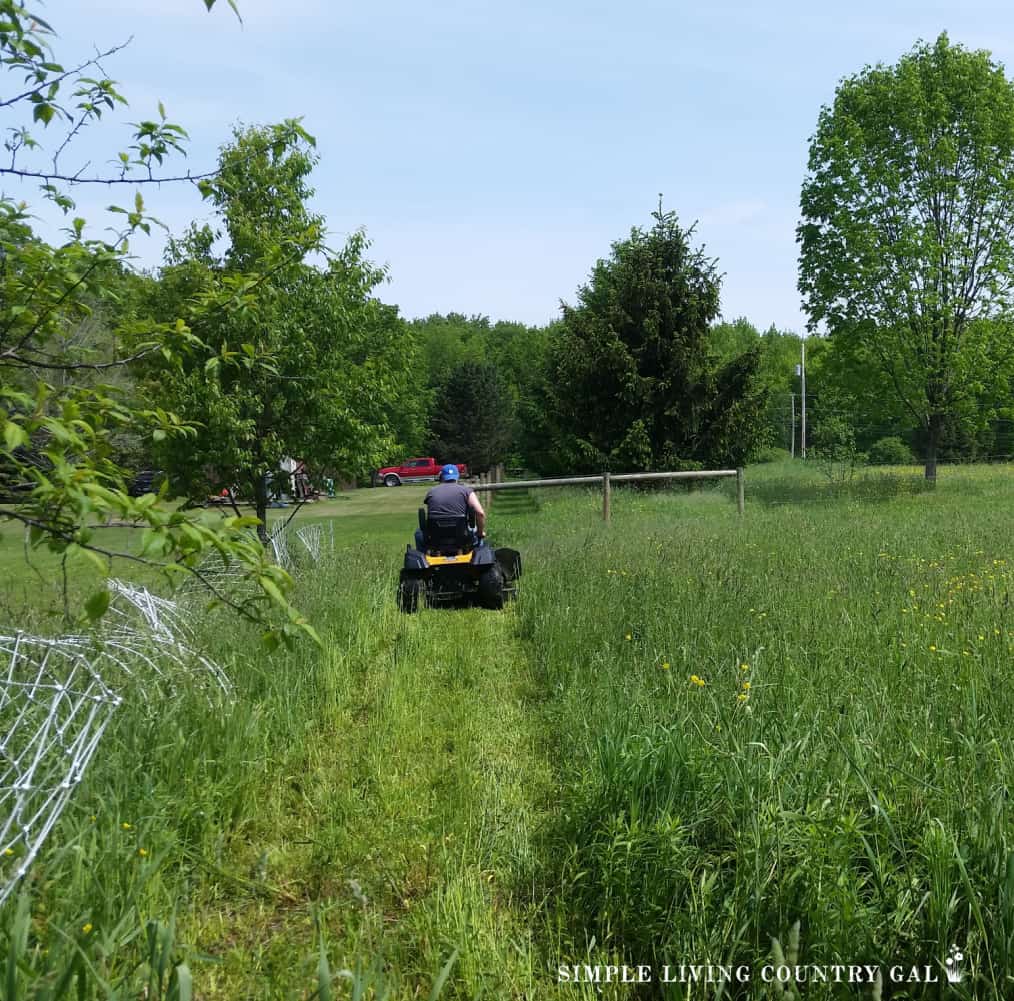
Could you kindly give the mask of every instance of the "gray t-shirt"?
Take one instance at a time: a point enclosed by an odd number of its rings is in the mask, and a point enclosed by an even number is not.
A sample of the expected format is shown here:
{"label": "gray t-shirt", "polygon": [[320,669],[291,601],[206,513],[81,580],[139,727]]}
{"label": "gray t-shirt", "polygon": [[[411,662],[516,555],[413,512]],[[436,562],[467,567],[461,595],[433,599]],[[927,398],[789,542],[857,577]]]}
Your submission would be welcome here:
{"label": "gray t-shirt", "polygon": [[431,488],[426,495],[424,502],[427,506],[429,517],[436,518],[466,517],[469,509],[468,502],[469,496],[474,492],[472,488],[456,482],[445,482]]}

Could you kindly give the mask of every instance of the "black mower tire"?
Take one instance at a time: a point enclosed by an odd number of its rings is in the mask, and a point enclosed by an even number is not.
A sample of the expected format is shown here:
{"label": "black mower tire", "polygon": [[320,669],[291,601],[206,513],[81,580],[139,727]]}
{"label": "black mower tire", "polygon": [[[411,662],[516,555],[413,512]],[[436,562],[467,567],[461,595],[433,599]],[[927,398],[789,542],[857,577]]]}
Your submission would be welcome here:
{"label": "black mower tire", "polygon": [[405,613],[410,614],[419,610],[425,602],[425,594],[426,588],[424,580],[410,579],[399,583],[397,595],[397,602],[399,610]]}
{"label": "black mower tire", "polygon": [[493,564],[482,572],[478,580],[478,598],[484,608],[496,610],[503,608],[505,601],[505,578],[499,565]]}

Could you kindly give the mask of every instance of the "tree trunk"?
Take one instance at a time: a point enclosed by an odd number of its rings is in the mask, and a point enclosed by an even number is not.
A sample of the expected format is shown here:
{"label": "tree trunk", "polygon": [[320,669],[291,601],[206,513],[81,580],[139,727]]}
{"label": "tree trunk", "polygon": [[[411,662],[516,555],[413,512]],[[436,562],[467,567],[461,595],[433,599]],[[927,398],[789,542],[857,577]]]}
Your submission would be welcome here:
{"label": "tree trunk", "polygon": [[929,416],[927,424],[926,454],[924,475],[927,482],[932,486],[936,486],[937,470],[937,457],[943,430],[943,414],[934,413]]}
{"label": "tree trunk", "polygon": [[255,482],[255,513],[260,522],[257,528],[258,537],[263,544],[267,545],[269,540],[266,517],[268,499],[267,494],[267,484],[265,475],[260,475]]}

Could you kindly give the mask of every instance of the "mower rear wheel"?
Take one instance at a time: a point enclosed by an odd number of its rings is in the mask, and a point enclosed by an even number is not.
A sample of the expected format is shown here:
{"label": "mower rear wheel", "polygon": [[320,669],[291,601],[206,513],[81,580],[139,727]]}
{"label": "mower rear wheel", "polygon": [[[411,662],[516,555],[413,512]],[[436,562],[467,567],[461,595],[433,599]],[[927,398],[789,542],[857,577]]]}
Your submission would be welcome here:
{"label": "mower rear wheel", "polygon": [[419,610],[424,601],[426,588],[424,581],[416,579],[408,579],[400,582],[397,594],[397,601],[399,610],[406,613],[413,613]]}
{"label": "mower rear wheel", "polygon": [[479,599],[483,607],[490,609],[503,609],[505,598],[505,581],[503,573],[499,566],[495,564],[483,571],[478,580],[478,591]]}

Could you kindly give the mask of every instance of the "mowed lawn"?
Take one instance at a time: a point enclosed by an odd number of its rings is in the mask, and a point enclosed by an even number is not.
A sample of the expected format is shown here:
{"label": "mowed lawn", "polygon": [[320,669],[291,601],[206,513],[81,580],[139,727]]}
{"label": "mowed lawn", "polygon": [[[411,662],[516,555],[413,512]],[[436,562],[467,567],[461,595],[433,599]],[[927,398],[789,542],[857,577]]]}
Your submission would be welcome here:
{"label": "mowed lawn", "polygon": [[[23,897],[0,910],[0,942],[21,998],[76,975],[84,997],[169,996],[169,970],[185,962],[199,998],[308,998],[334,975],[333,997],[407,998],[785,997],[759,973],[777,955],[800,967],[849,964],[942,970],[951,947],[962,953],[963,983],[884,982],[882,997],[1008,998],[1014,991],[1014,844],[1009,789],[1014,754],[1010,590],[1012,472],[1008,467],[943,469],[937,490],[925,492],[916,470],[877,471],[839,488],[801,465],[748,469],[746,517],[739,519],[729,484],[695,490],[615,490],[608,528],[595,491],[542,491],[539,512],[498,515],[492,503],[490,535],[523,551],[526,572],[519,601],[503,612],[427,610],[405,617],[393,605],[397,573],[425,487],[362,490],[298,513],[324,522],[335,551],[299,577],[298,599],[325,641],[268,656],[245,626],[216,611],[202,625],[206,653],[224,665],[237,689],[228,702],[185,690],[127,702],[29,876]],[[561,983],[560,967],[648,964],[657,976],[645,984]],[[663,965],[707,964],[753,970],[750,983],[658,983]],[[32,600],[18,540],[3,537],[9,602]],[[805,998],[871,996],[876,986],[807,982]]]}

